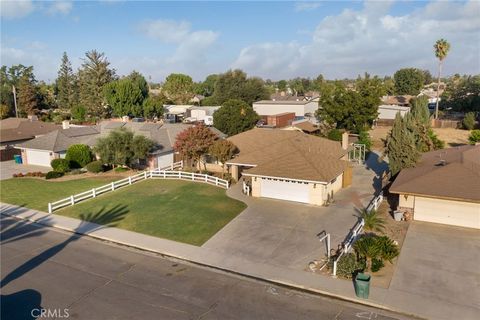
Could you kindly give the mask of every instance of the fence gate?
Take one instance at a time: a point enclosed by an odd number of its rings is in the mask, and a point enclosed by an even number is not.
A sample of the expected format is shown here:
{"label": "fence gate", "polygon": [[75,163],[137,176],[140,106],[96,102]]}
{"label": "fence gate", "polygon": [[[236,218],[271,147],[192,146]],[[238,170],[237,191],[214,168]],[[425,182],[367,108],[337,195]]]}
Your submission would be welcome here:
{"label": "fence gate", "polygon": [[353,149],[348,153],[348,160],[352,162],[363,163],[365,162],[365,155],[366,151],[365,146],[364,144],[359,144],[355,143],[353,144],[352,145]]}

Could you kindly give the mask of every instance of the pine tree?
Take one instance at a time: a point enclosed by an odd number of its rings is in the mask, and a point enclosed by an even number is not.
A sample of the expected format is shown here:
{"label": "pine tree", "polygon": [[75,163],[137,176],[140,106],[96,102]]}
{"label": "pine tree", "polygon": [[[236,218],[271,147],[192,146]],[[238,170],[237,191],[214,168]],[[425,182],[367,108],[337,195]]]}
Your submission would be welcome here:
{"label": "pine tree", "polygon": [[108,112],[104,105],[104,86],[115,79],[115,70],[108,67],[110,64],[104,54],[94,50],[93,50],[86,53],[86,57],[79,71],[79,84],[80,104],[86,107],[89,114],[96,117],[103,117],[107,116]]}
{"label": "pine tree", "polygon": [[21,115],[33,115],[38,108],[38,100],[37,91],[35,85],[35,81],[32,73],[26,72],[20,77],[18,85],[18,110]]}
{"label": "pine tree", "polygon": [[390,170],[393,175],[397,174],[400,170],[405,168],[414,167],[419,158],[420,154],[416,146],[415,136],[407,127],[408,123],[402,117],[399,112],[397,114],[392,129],[386,140],[386,149],[385,151],[388,157]]}
{"label": "pine tree", "polygon": [[72,67],[66,52],[64,52],[62,58],[61,66],[58,72],[58,76],[56,81],[57,93],[57,102],[58,106],[62,109],[71,110],[78,102],[78,98],[76,84],[76,77],[73,72]]}

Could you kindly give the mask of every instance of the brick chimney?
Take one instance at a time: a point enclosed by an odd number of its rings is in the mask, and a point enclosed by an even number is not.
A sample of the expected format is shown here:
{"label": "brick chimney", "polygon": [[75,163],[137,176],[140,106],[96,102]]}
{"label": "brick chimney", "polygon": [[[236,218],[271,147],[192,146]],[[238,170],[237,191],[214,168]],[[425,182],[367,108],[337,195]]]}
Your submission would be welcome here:
{"label": "brick chimney", "polygon": [[348,149],[349,141],[349,136],[348,132],[344,132],[342,135],[342,139],[341,144],[343,149],[346,150]]}

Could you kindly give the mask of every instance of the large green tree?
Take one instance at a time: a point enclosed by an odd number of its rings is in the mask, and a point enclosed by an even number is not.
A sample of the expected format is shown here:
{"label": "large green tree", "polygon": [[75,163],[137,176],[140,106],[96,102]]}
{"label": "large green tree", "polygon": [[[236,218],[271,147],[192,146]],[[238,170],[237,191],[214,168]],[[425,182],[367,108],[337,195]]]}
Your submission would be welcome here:
{"label": "large green tree", "polygon": [[24,116],[34,114],[39,108],[39,102],[38,95],[34,78],[33,73],[29,73],[25,72],[20,78],[18,82],[17,95],[17,100],[18,110],[19,114]]}
{"label": "large green tree", "polygon": [[221,105],[228,100],[234,99],[238,99],[243,101],[250,105],[255,101],[261,100],[269,98],[269,94],[262,80],[258,78],[247,78],[246,73],[240,70],[231,70],[219,75],[215,85],[213,96],[217,104]]}
{"label": "large green tree", "polygon": [[238,148],[231,142],[227,140],[223,139],[219,139],[213,143],[209,149],[209,154],[215,157],[218,161],[222,163],[222,178],[224,177],[225,171],[225,166],[227,161],[233,158],[234,154],[238,153]]}
{"label": "large green tree", "polygon": [[126,115],[133,116],[143,116],[143,108],[144,96],[140,87],[132,79],[127,77],[107,84],[104,88],[104,92],[107,103],[112,109],[113,115],[121,117]]}
{"label": "large green tree", "polygon": [[145,99],[148,97],[149,93],[149,87],[147,82],[144,76],[140,73],[136,71],[132,71],[128,76],[127,78],[131,80],[141,91],[143,98]]}
{"label": "large green tree", "polygon": [[108,114],[108,110],[104,103],[104,87],[109,83],[115,79],[115,69],[110,68],[110,64],[104,53],[101,53],[95,50],[93,50],[86,53],[79,71],[79,95],[80,104],[84,106],[89,114],[96,117],[106,117]]}
{"label": "large green tree", "polygon": [[395,86],[395,93],[399,95],[419,95],[420,91],[424,84],[425,78],[424,80],[424,75],[423,71],[415,68],[404,68],[395,72],[394,76]]}
{"label": "large green tree", "polygon": [[78,92],[76,75],[73,72],[72,68],[71,63],[66,52],[64,52],[62,58],[61,64],[56,81],[56,98],[58,107],[65,110],[70,110],[78,104]]}
{"label": "large green tree", "polygon": [[225,102],[213,115],[214,126],[222,132],[228,135],[233,135],[252,129],[260,118],[250,105],[243,101],[238,99],[232,99]]}
{"label": "large green tree", "polygon": [[190,76],[183,74],[170,74],[166,79],[166,81],[162,88],[162,92],[164,92],[166,96],[176,104],[184,104],[188,103],[193,96],[194,92],[194,86],[192,78]]}
{"label": "large green tree", "polygon": [[435,119],[439,118],[438,117],[439,97],[440,86],[441,76],[441,72],[444,59],[446,58],[450,49],[450,44],[444,39],[438,39],[434,45],[435,55],[439,61],[438,70],[437,96],[436,102],[435,113]]}
{"label": "large green tree", "polygon": [[172,101],[170,101],[162,94],[159,95],[152,95],[145,99],[143,103],[143,107],[144,117],[148,119],[152,119],[156,117],[161,118],[164,113],[164,104],[168,104]]}
{"label": "large green tree", "polygon": [[476,75],[472,76],[453,77],[448,80],[446,87],[446,89],[442,95],[440,103],[443,109],[448,109],[450,108],[455,111],[464,112],[480,112],[480,75]]}
{"label": "large green tree", "polygon": [[208,75],[204,81],[197,84],[196,83],[195,89],[195,93],[202,95],[206,97],[212,96],[214,92],[215,84],[218,78],[218,74],[210,74],[212,75]]}
{"label": "large green tree", "polygon": [[25,75],[26,76],[25,81],[28,77],[30,83],[34,85],[35,83],[35,79],[33,73],[33,66],[25,66],[20,64],[18,65],[14,65],[7,68],[7,66],[2,66],[0,70],[0,103],[3,107],[4,117],[11,116],[15,116],[15,105],[14,96],[13,92],[16,91],[17,97],[17,103],[19,91],[18,90],[21,78]]}

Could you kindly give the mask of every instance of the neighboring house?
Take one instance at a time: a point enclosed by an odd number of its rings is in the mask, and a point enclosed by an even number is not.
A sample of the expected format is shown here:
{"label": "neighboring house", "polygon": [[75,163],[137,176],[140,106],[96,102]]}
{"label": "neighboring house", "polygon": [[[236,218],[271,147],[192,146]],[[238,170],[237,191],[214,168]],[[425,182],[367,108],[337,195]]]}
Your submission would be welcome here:
{"label": "neighboring house", "polygon": [[338,142],[306,134],[296,130],[288,130],[255,128],[227,139],[239,148],[239,155],[226,163],[230,166],[233,178],[238,180],[241,175],[251,181],[252,196],[279,199],[319,205],[323,205],[331,201],[335,192],[350,184],[351,178],[351,170],[347,161],[345,161],[347,150]]}
{"label": "neighboring house", "polygon": [[185,114],[187,117],[185,120],[193,122],[204,122],[206,126],[207,125],[213,125],[213,116],[214,112],[218,110],[221,106],[193,106],[188,109],[187,109]]}
{"label": "neighboring house", "polygon": [[410,111],[409,103],[413,96],[406,95],[404,96],[384,96],[382,99],[382,104],[378,108],[378,116],[376,122],[377,125],[392,125],[396,115],[399,111],[403,118],[403,116]]}
{"label": "neighboring house", "polygon": [[12,160],[15,154],[20,154],[20,150],[15,148],[14,145],[33,139],[58,129],[60,127],[52,123],[48,123],[38,120],[36,116],[32,116],[29,118],[8,118],[0,121],[0,142],[1,146],[0,149],[1,161]]}
{"label": "neighboring house", "polygon": [[[22,151],[23,163],[45,166],[50,166],[51,159],[60,158],[64,158],[68,147],[74,144],[85,144],[93,147],[98,138],[106,136],[113,130],[123,128],[133,131],[136,134],[140,134],[154,141],[155,145],[153,149],[146,160],[149,168],[163,168],[168,166],[175,162],[175,153],[173,149],[177,135],[192,125],[185,124],[172,124],[146,123],[114,121],[104,121],[98,125],[86,127],[77,127],[65,129],[60,129],[43,136],[17,145]],[[214,128],[210,128],[218,137],[223,138],[226,136]]]}
{"label": "neighboring house", "polygon": [[318,132],[320,130],[319,126],[309,121],[302,121],[300,122],[294,122],[290,128],[297,129],[298,129],[306,133],[311,134]]}
{"label": "neighboring house", "polygon": [[318,108],[318,101],[314,100],[302,101],[282,101],[266,100],[262,100],[253,103],[253,109],[261,116],[269,116],[278,114],[283,113],[295,113],[296,119],[302,119],[306,117],[314,117],[315,112]]}
{"label": "neighboring house", "polygon": [[390,193],[399,194],[398,209],[413,214],[413,220],[424,221],[480,229],[480,146],[463,146],[424,153],[416,167],[402,170],[395,180],[390,188]]}
{"label": "neighboring house", "polygon": [[196,105],[200,105],[201,101],[205,98],[203,95],[197,94],[188,102],[195,104]]}

